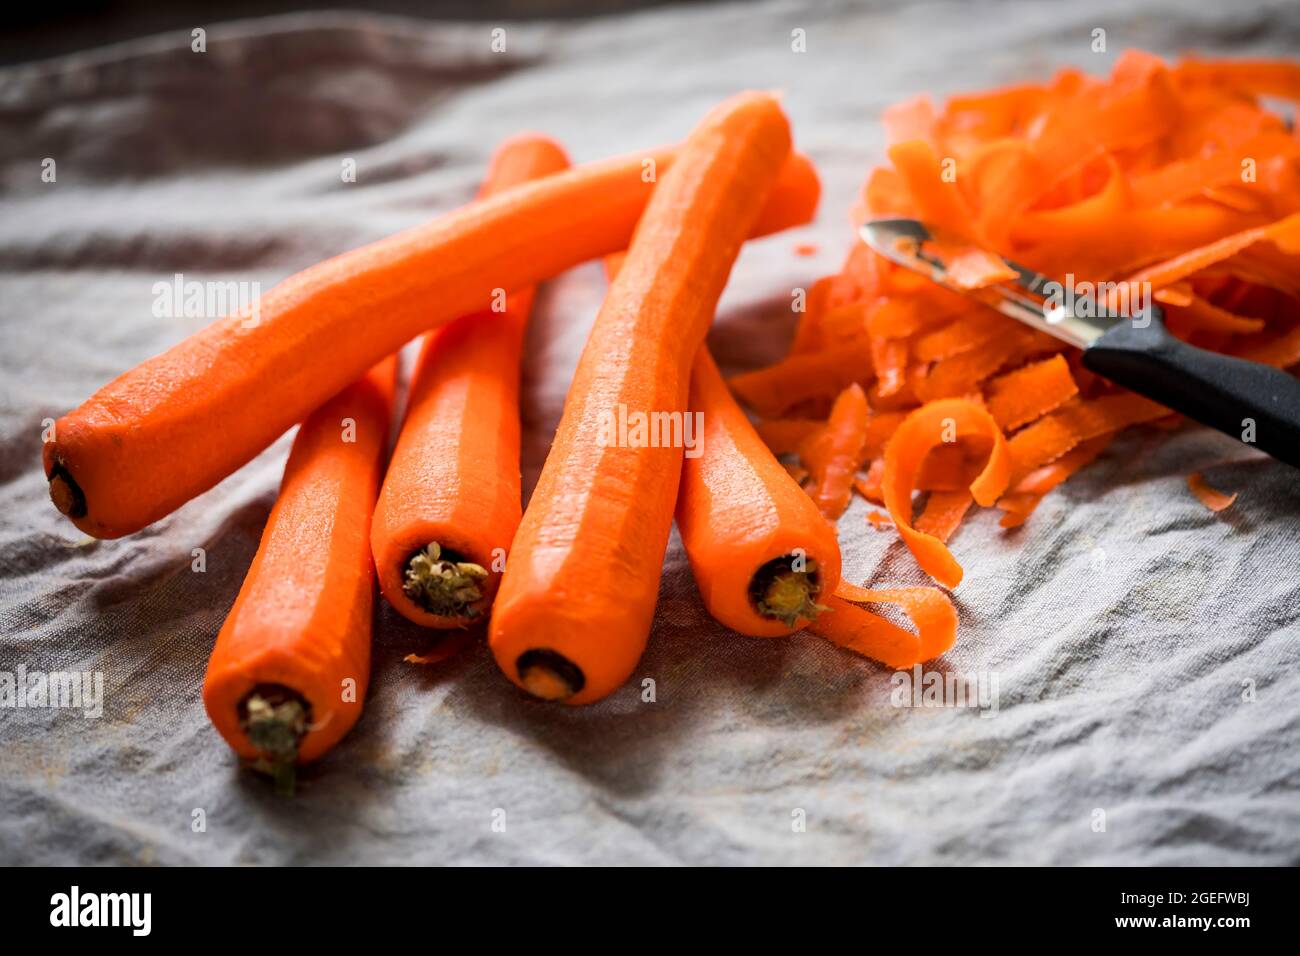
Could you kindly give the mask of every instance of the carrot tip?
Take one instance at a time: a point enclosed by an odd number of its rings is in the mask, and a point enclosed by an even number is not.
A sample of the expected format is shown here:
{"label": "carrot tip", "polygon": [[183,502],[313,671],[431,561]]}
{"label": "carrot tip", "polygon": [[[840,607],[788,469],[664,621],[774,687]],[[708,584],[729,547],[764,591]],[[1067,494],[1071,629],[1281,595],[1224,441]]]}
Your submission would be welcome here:
{"label": "carrot tip", "polygon": [[300,741],[306,732],[309,721],[309,706],[295,691],[276,685],[260,685],[248,694],[241,706],[241,724],[250,741],[263,755],[251,764],[254,770],[270,774],[274,780],[276,792],[285,795],[293,795],[295,780],[294,767],[296,763]]}
{"label": "carrot tip", "polygon": [[581,691],[585,685],[585,677],[581,669],[567,658],[555,651],[548,649],[534,649],[522,653],[516,661],[516,667],[521,682],[529,693],[541,699],[557,701],[566,699]]}
{"label": "carrot tip", "polygon": [[803,558],[801,568],[795,570],[796,555],[784,555],[764,564],[751,579],[750,597],[758,613],[764,617],[778,620],[790,627],[794,627],[800,619],[815,620],[817,615],[829,609],[815,602],[822,589],[817,563],[809,558]]}
{"label": "carrot tip", "polygon": [[87,512],[84,494],[62,462],[56,462],[48,476],[50,497],[56,508],[63,514],[72,518],[84,517]]}
{"label": "carrot tip", "polygon": [[482,600],[483,594],[480,584],[489,577],[487,570],[478,564],[459,560],[460,556],[448,550],[444,552],[437,542],[431,542],[427,547],[412,554],[407,562],[404,575],[403,592],[415,603],[429,613],[445,617],[476,618],[481,612],[472,605]]}

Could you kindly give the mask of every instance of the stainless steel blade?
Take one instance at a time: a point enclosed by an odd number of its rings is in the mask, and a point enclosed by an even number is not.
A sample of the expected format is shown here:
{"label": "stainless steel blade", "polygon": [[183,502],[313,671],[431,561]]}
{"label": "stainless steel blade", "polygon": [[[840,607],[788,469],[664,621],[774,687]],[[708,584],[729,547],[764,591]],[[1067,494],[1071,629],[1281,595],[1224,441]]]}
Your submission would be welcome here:
{"label": "stainless steel blade", "polygon": [[941,286],[968,297],[976,299],[1021,322],[1080,348],[1087,348],[1109,328],[1112,320],[1107,317],[1086,317],[1051,302],[1053,292],[1061,287],[1049,278],[1006,259],[1001,260],[1019,274],[1015,286],[1000,284],[974,290],[964,288],[953,282],[943,262],[925,251],[923,245],[933,237],[923,222],[907,218],[883,218],[869,221],[860,226],[859,235],[872,249],[891,261],[926,276]]}

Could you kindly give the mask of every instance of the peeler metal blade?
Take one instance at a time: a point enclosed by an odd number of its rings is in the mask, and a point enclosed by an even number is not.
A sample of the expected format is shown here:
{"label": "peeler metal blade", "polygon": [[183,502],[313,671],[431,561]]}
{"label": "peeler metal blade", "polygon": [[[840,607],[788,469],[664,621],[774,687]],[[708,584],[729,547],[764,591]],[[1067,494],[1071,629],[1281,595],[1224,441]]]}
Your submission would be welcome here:
{"label": "peeler metal blade", "polygon": [[1054,286],[1059,290],[1059,285],[1043,275],[1004,258],[998,257],[1019,275],[1013,284],[1000,284],[974,290],[962,287],[953,282],[943,260],[925,247],[934,237],[923,222],[909,218],[881,218],[868,221],[859,228],[859,236],[875,251],[890,261],[926,276],[936,283],[957,293],[975,299],[1025,324],[1080,348],[1086,348],[1107,331],[1111,324],[1109,319],[1083,317],[1050,302]]}

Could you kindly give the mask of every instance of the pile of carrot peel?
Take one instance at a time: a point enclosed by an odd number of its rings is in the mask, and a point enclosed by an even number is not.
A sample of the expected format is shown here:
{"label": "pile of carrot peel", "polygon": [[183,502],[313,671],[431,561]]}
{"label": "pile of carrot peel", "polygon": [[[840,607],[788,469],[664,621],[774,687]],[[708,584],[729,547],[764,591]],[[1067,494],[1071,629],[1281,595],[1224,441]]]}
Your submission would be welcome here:
{"label": "pile of carrot peel", "polygon": [[[1260,97],[1300,100],[1300,66],[1288,62],[1184,60],[1173,67],[1147,53],[1128,51],[1105,80],[1066,68],[1049,82],[951,98],[939,111],[923,96],[889,108],[884,117],[890,163],[870,172],[852,220],[901,215],[925,221],[952,253],[946,264],[958,283],[973,289],[1011,278],[989,250],[1064,282],[1144,283],[1164,310],[1170,331],[1195,345],[1286,368],[1300,361],[1300,138]],[[734,393],[762,418],[758,431],[830,519],[839,518],[855,492],[873,505],[866,519],[879,529],[895,529],[925,571],[944,587],[956,587],[963,573],[947,544],[974,505],[1000,508],[1003,528],[1022,526],[1050,491],[1103,453],[1119,431],[1142,423],[1177,424],[1169,410],[1093,375],[1081,366],[1077,350],[891,263],[857,242],[840,270],[810,287],[789,355],[778,364],[729,379]],[[1188,487],[1213,511],[1233,501],[1192,475]],[[841,597],[863,604],[863,593],[840,586]]]}

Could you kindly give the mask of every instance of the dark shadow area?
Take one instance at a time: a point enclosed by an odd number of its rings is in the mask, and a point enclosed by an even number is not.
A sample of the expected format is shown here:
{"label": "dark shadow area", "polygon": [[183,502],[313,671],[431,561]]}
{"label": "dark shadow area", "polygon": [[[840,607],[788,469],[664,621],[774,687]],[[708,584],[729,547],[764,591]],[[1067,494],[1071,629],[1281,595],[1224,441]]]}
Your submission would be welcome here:
{"label": "dark shadow area", "polygon": [[[0,35],[0,65],[39,60],[170,30],[186,30],[225,21],[316,10],[320,6],[299,0],[227,0],[214,16],[212,5],[186,0],[164,4],[142,0],[75,0],[57,5],[17,5],[6,12],[6,28]],[[620,14],[640,9],[668,5],[666,0],[460,0],[379,0],[350,6],[344,3],[335,9],[434,19],[475,21],[567,19]]]}

